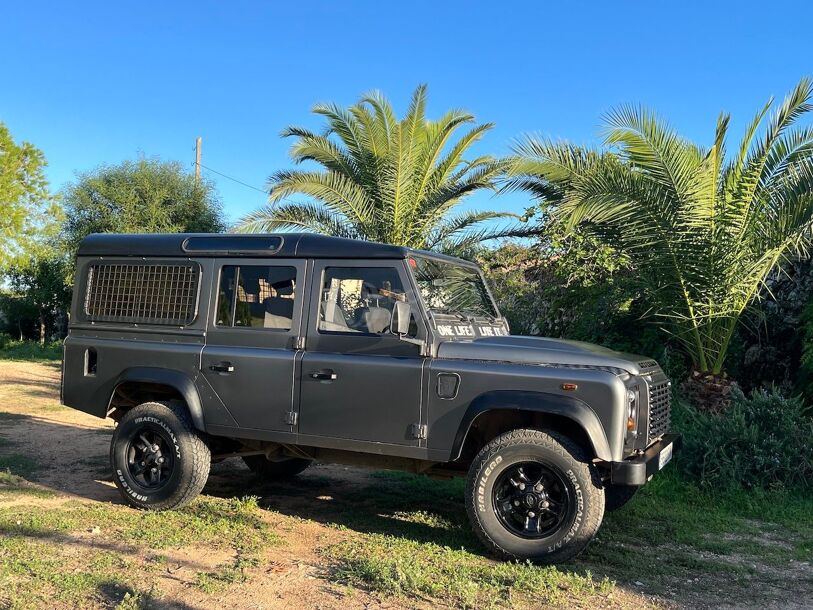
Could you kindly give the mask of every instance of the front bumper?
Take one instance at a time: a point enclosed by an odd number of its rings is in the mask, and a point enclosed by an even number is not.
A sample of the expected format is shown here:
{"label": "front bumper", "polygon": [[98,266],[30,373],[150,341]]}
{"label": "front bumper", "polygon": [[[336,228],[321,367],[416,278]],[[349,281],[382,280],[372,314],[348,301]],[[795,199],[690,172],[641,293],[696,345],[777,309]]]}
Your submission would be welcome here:
{"label": "front bumper", "polygon": [[612,462],[610,472],[610,483],[617,485],[640,486],[644,484],[655,474],[664,468],[671,459],[672,455],[682,447],[682,437],[677,434],[666,434],[658,441],[649,446],[643,453],[620,462]]}

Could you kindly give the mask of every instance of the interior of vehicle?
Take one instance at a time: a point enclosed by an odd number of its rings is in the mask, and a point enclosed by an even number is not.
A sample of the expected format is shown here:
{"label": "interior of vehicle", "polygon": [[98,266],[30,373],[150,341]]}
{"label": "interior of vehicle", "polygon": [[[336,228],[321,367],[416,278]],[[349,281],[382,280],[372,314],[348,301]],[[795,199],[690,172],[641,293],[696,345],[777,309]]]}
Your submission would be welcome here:
{"label": "interior of vehicle", "polygon": [[396,270],[391,268],[327,268],[324,275],[320,312],[319,331],[376,334],[387,334],[389,330],[395,302],[407,300],[402,284]]}

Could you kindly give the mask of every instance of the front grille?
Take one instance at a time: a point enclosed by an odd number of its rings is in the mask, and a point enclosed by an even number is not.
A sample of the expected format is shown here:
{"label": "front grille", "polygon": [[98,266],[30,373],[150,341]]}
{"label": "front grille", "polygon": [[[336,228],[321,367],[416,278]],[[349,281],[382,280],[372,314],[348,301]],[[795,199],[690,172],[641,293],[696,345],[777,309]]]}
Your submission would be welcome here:
{"label": "front grille", "polygon": [[671,386],[668,380],[664,380],[650,386],[649,391],[650,398],[649,405],[649,423],[648,436],[651,441],[669,431],[670,426],[671,406]]}
{"label": "front grille", "polygon": [[97,263],[89,266],[84,311],[89,321],[98,322],[120,322],[138,324],[187,325],[196,318],[200,275],[200,267],[195,263],[173,264],[131,264]]}

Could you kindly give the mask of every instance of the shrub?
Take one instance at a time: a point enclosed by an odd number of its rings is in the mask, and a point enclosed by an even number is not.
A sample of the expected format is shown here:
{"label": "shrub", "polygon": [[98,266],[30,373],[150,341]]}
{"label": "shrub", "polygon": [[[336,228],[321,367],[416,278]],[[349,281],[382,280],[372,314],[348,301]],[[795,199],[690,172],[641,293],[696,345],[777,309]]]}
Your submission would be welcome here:
{"label": "shrub", "polygon": [[50,361],[60,361],[62,357],[62,341],[56,341],[46,342],[43,346],[37,342],[24,340],[22,341],[14,339],[5,334],[0,333],[0,360],[35,361],[35,362]]}
{"label": "shrub", "polygon": [[800,398],[785,398],[776,390],[756,390],[747,398],[740,389],[734,388],[730,406],[723,414],[715,415],[700,411],[680,401],[675,405],[675,427],[684,434],[684,447],[677,461],[681,468],[704,486],[719,488],[741,486],[748,488],[813,488],[813,421],[805,411],[804,404]]}
{"label": "shrub", "polygon": [[796,334],[801,336],[801,355],[796,382],[797,390],[800,391],[809,404],[813,404],[813,300],[807,304],[801,317],[802,325],[802,332]]}

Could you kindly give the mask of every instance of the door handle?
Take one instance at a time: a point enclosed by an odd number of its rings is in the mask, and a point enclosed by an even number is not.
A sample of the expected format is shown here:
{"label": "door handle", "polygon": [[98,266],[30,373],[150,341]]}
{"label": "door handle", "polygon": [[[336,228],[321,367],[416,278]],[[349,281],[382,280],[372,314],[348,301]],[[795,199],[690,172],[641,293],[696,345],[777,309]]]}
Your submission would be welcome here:
{"label": "door handle", "polygon": [[317,380],[332,381],[337,379],[337,375],[334,371],[330,370],[323,371],[317,371],[310,373],[310,378]]}
{"label": "door handle", "polygon": [[229,362],[220,362],[222,363],[215,364],[210,366],[209,369],[216,372],[225,373],[231,373],[235,370],[233,365]]}

